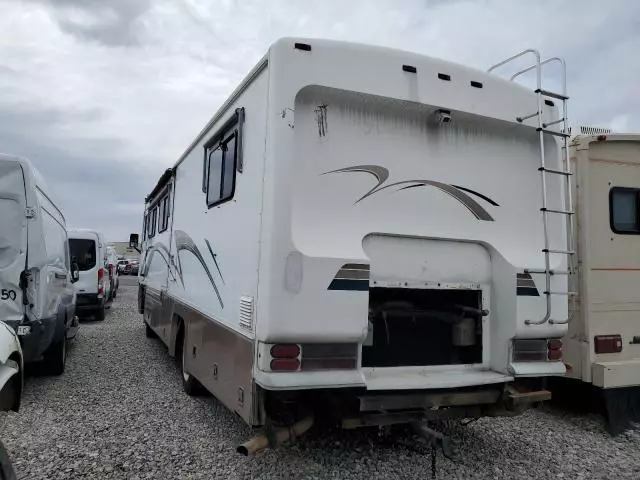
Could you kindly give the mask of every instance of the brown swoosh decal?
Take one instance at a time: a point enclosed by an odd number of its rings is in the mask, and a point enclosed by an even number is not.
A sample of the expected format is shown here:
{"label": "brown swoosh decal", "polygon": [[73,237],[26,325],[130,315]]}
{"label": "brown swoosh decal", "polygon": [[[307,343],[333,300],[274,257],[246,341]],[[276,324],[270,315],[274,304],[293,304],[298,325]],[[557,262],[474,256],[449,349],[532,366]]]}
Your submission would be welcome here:
{"label": "brown swoosh decal", "polygon": [[372,194],[388,179],[389,173],[388,169],[375,165],[358,165],[356,166],[348,167],[323,173],[323,175],[332,173],[351,172],[362,172],[371,174],[377,179],[378,183],[369,191],[354,203],[358,203]]}
{"label": "brown swoosh decal", "polygon": [[468,195],[449,184],[428,180],[408,180],[393,183],[380,188],[377,190],[380,191],[395,186],[402,185],[406,185],[399,190],[424,186],[432,186],[439,189],[457,200],[465,206],[477,219],[485,221],[494,221],[493,217],[480,205]]}

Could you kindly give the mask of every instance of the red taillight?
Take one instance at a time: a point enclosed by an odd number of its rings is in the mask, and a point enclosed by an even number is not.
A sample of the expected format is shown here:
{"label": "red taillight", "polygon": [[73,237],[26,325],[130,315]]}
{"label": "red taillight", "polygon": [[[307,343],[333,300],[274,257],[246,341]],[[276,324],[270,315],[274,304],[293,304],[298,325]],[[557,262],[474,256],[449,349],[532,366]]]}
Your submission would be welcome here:
{"label": "red taillight", "polygon": [[548,341],[548,349],[551,350],[561,350],[563,345],[562,346],[562,341],[559,339],[553,339]]}
{"label": "red taillight", "polygon": [[98,271],[98,295],[100,295],[104,293],[104,270],[105,269],[101,268]]}
{"label": "red taillight", "polygon": [[562,341],[559,339],[552,339],[547,342],[548,353],[547,356],[548,360],[556,361],[562,359]]}
{"label": "red taillight", "polygon": [[622,340],[621,335],[615,334],[617,335],[600,335],[594,337],[594,342],[595,354],[618,353],[622,351]]}
{"label": "red taillight", "polygon": [[274,358],[270,363],[270,367],[272,371],[297,371],[300,366],[300,360],[297,358]]}
{"label": "red taillight", "polygon": [[300,354],[300,346],[296,344],[276,344],[271,347],[270,352],[271,356],[275,359],[296,359]]}

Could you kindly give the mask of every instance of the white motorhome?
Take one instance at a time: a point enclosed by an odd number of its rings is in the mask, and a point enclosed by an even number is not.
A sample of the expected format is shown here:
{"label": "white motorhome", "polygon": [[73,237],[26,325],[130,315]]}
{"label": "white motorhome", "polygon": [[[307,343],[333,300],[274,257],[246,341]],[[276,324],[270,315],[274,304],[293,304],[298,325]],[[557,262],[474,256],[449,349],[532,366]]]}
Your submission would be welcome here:
{"label": "white motorhome", "polygon": [[77,334],[78,324],[75,314],[75,294],[72,277],[65,219],[60,209],[53,200],[37,170],[26,159],[10,155],[0,154],[0,258],[0,319],[15,329],[20,339],[25,363],[45,359],[45,364],[54,375],[63,373],[66,360],[66,342]]}
{"label": "white motorhome", "polygon": [[[436,418],[508,414],[549,398],[538,379],[565,373],[560,340],[567,331],[567,276],[551,274],[567,268],[566,175],[557,138],[564,137],[557,102],[565,103],[567,95],[544,91],[538,81],[538,92],[495,75],[413,53],[333,41],[284,39],[276,42],[146,198],[138,303],[150,336],[158,335],[181,361],[185,390],[190,394],[201,384],[250,425],[288,425],[271,438],[281,439],[309,428],[317,411],[336,417],[345,428]],[[527,51],[539,77],[542,64],[536,51]],[[245,453],[266,444],[263,440],[239,447]]]}
{"label": "white motorhome", "polygon": [[610,425],[615,430],[619,430],[635,413],[640,415],[640,325],[638,318],[640,305],[640,135],[615,134],[604,129],[583,126],[579,134],[570,140],[570,158],[575,175],[574,194],[576,201],[577,231],[576,242],[577,262],[573,265],[569,288],[578,294],[574,302],[568,332],[563,340],[565,361],[568,367],[567,377],[579,380],[603,389]]}
{"label": "white motorhome", "polygon": [[94,316],[97,321],[104,321],[106,309],[110,306],[112,285],[108,260],[107,245],[101,232],[89,229],[69,229],[69,243],[72,260],[78,265],[79,273],[79,279],[75,286],[77,294],[77,300],[76,309],[79,315],[86,316]]}

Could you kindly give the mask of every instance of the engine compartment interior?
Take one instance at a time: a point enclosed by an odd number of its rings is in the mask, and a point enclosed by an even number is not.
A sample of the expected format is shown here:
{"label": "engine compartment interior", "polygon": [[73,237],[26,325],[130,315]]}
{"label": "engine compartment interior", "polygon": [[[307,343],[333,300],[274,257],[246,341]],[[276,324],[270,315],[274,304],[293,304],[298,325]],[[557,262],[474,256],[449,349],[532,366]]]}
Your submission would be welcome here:
{"label": "engine compartment interior", "polygon": [[446,289],[369,288],[369,333],[362,349],[362,367],[426,366],[438,365],[475,364],[482,362],[482,317],[489,313],[482,310],[482,290]]}

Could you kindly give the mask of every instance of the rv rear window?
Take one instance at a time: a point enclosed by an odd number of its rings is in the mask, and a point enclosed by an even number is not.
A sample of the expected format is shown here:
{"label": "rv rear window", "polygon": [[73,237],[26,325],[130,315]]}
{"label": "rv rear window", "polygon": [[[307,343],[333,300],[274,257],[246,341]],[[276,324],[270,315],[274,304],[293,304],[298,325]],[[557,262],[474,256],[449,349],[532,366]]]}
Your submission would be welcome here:
{"label": "rv rear window", "polygon": [[169,209],[169,194],[166,194],[159,203],[159,223],[158,232],[162,232],[166,231],[168,227]]}
{"label": "rv rear window", "polygon": [[640,234],[640,211],[639,207],[640,199],[640,189],[623,187],[615,187],[610,190],[610,226],[613,232],[620,234]]}
{"label": "rv rear window", "polygon": [[86,271],[90,270],[96,266],[96,249],[95,242],[90,239],[69,239],[69,245],[71,257],[73,261],[77,262],[80,271]]}

